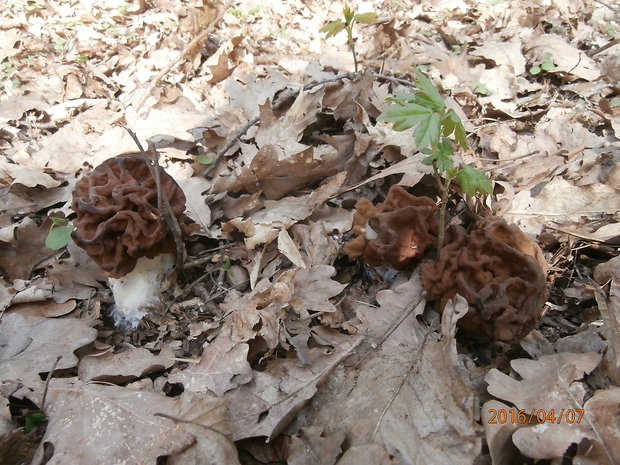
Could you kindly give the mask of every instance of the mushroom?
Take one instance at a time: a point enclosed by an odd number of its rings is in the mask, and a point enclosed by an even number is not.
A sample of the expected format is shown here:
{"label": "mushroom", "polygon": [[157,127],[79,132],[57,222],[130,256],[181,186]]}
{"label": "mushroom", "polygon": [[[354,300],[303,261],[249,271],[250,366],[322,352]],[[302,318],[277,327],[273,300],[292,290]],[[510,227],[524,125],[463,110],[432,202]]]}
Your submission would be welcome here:
{"label": "mushroom", "polygon": [[[164,277],[171,273],[175,263],[176,249],[173,236],[166,222],[158,210],[158,198],[156,182],[143,155],[125,154],[106,160],[89,175],[82,177],[77,183],[73,193],[72,207],[77,216],[72,236],[75,243],[86,251],[108,276],[115,302],[114,315],[116,323],[123,321],[132,326],[136,326],[148,308],[160,300],[160,286]],[[185,197],[180,187],[163,169],[159,168],[161,189],[177,219],[183,214],[185,207]]]}
{"label": "mushroom", "polygon": [[436,208],[434,201],[427,197],[417,197],[410,194],[404,189],[397,185],[393,185],[390,189],[384,202],[375,206],[366,198],[360,199],[357,203],[354,217],[353,230],[357,237],[345,244],[344,251],[352,259],[361,257],[370,265],[377,266],[385,263],[395,268],[401,269],[422,256],[428,248],[436,243],[437,225],[434,215]]}
{"label": "mushroom", "polygon": [[422,266],[422,280],[429,301],[438,301],[438,311],[443,311],[447,302],[458,293],[470,303],[468,313],[458,321],[459,327],[473,333],[504,342],[516,342],[528,334],[536,325],[541,315],[547,297],[546,278],[546,262],[538,245],[515,225],[509,225],[502,218],[491,217],[476,222],[468,234],[462,226],[452,225],[446,231],[445,244],[436,261]]}

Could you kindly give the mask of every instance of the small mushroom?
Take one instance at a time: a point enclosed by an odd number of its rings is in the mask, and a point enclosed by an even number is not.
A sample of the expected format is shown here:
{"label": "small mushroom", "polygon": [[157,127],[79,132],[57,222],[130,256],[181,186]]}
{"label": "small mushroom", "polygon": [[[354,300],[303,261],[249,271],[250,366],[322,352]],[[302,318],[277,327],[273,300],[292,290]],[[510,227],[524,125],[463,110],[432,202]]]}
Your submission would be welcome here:
{"label": "small mushroom", "polygon": [[502,218],[490,217],[474,224],[468,234],[462,226],[452,225],[446,230],[445,243],[436,261],[422,266],[422,280],[429,301],[438,301],[438,311],[443,311],[447,302],[458,293],[469,302],[469,311],[458,323],[460,328],[501,342],[515,342],[526,336],[536,325],[542,313],[547,296],[546,277],[546,262],[538,245],[515,225],[509,225]]}
{"label": "small mushroom", "polygon": [[[72,236],[75,243],[86,251],[108,276],[115,300],[114,315],[117,323],[124,321],[135,327],[145,313],[147,308],[159,301],[161,282],[174,268],[176,248],[172,234],[166,222],[158,210],[158,199],[156,182],[144,158],[140,155],[129,154],[110,158],[94,169],[92,173],[79,179],[73,192],[72,207],[77,216]],[[178,220],[185,210],[185,197],[180,186],[160,167],[160,186]]]}
{"label": "small mushroom", "polygon": [[434,201],[427,197],[415,197],[396,184],[390,188],[385,201],[375,206],[366,198],[360,199],[357,203],[354,217],[353,230],[357,237],[345,244],[344,251],[352,259],[361,257],[369,264],[375,266],[386,264],[398,269],[404,268],[413,261],[422,257],[426,250],[436,243],[437,225],[434,215],[436,208]]}

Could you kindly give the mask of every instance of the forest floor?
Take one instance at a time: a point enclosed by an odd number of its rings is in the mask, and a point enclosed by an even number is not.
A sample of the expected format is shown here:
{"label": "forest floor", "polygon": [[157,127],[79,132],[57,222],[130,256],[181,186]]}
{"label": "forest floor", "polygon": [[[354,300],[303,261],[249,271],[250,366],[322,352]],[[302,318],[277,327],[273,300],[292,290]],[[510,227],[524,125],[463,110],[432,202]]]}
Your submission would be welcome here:
{"label": "forest floor", "polygon": [[[356,64],[344,30],[329,38],[319,29],[343,16],[343,2],[249,0],[217,3],[173,0],[112,1],[5,0],[0,32],[0,464],[370,464],[620,464],[620,6],[611,0],[420,0],[373,0],[349,4],[368,23],[354,23]],[[455,155],[457,161],[485,173],[493,182],[492,194],[467,196],[457,182],[447,202],[449,224],[468,228],[478,218],[501,217],[539,245],[548,274],[543,308],[535,307],[536,327],[516,343],[482,339],[459,328],[458,320],[483,308],[485,296],[471,302],[456,296],[439,315],[437,303],[428,302],[420,271],[434,252],[397,270],[349,258],[343,249],[361,229],[352,228],[359,199],[380,204],[393,184],[439,202],[439,191],[410,130],[399,132],[378,117],[388,109],[390,96],[415,91],[416,67],[428,76],[465,127],[469,148]],[[176,181],[186,196],[184,265],[167,281],[161,301],[134,327],[116,323],[111,315],[114,302],[105,273],[67,236],[73,227],[72,193],[79,179],[110,158],[139,150],[129,131],[159,151],[159,163]],[[521,269],[484,244],[480,253],[497,265],[485,277],[500,282]],[[511,255],[532,264],[529,254],[511,249]],[[444,279],[461,277],[451,268]]]}

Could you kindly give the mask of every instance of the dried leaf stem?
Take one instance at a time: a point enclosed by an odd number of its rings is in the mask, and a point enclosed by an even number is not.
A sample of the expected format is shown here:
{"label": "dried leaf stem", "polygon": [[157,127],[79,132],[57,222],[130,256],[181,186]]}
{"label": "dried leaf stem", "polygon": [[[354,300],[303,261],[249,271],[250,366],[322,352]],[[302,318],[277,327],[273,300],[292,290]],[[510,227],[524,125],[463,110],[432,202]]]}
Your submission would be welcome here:
{"label": "dried leaf stem", "polygon": [[46,399],[48,391],[49,385],[51,381],[53,374],[56,369],[59,362],[62,358],[62,355],[58,355],[53,365],[46,378],[44,389],[41,401],[40,410],[43,411],[45,406]]}

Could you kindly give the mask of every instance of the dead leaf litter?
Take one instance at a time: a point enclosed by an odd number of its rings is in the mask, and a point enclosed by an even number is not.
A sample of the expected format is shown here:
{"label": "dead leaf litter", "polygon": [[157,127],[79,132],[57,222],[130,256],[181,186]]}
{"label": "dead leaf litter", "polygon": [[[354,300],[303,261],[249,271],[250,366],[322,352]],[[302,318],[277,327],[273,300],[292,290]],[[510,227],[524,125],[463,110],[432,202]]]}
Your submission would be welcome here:
{"label": "dead leaf litter", "polygon": [[[604,0],[486,2],[453,0],[411,2],[362,0],[349,4],[358,13],[376,12],[376,21],[359,14],[354,25],[355,61],[345,31],[328,38],[319,29],[343,15],[342,2],[172,1],[47,2],[12,0],[5,5],[0,32],[0,463],[71,464],[364,464],[527,463],[620,464],[620,264],[617,257],[620,244],[620,7]],[[451,231],[469,231],[484,218],[498,217],[507,231],[521,230],[531,245],[511,253],[547,271],[547,291],[538,288],[528,324],[498,338],[496,328],[467,332],[490,300],[501,302],[518,273],[488,250],[476,253],[478,291],[453,270],[452,300],[433,295],[443,309],[427,301],[420,269],[429,269],[435,253],[434,205],[440,197],[431,170],[413,144],[412,130],[398,132],[377,118],[389,107],[388,97],[413,91],[414,67],[421,67],[466,128],[470,150],[459,155],[465,163],[486,173],[495,182],[492,194],[470,198],[456,189],[447,206]],[[130,130],[145,148],[158,150],[158,163],[186,199],[185,214],[177,217],[185,248],[183,268],[165,274],[150,307],[133,326],[114,317],[115,299],[105,273],[74,241],[56,251],[47,247],[50,231],[76,222],[71,196],[80,180],[119,155],[141,156]],[[359,202],[376,210],[396,190],[408,198],[425,198],[429,227],[422,233],[406,226],[412,206],[362,215]],[[87,240],[88,246],[110,256],[127,252],[123,219],[104,247]],[[164,220],[151,211],[163,199],[154,189],[145,215],[161,226]],[[511,287],[509,301],[517,308],[524,297]],[[130,197],[147,183],[144,179],[127,188]],[[101,205],[101,191],[91,192],[93,205]]]}

